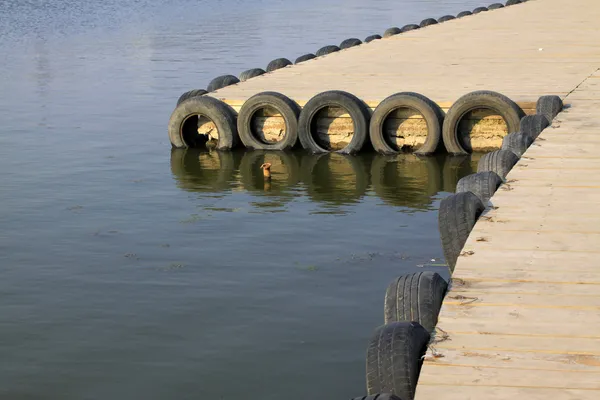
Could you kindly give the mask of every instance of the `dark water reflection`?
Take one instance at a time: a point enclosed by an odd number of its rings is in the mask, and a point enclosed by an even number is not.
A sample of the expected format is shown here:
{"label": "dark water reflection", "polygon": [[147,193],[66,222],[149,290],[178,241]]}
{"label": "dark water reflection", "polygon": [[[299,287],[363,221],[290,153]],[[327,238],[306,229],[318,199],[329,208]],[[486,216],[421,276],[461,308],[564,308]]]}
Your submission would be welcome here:
{"label": "dark water reflection", "polygon": [[[469,159],[361,156],[245,153],[201,153],[194,151],[171,151],[165,127],[178,97],[184,91],[205,86],[214,76],[265,66],[275,57],[293,58],[350,37],[362,38],[398,26],[482,5],[481,0],[326,0],[287,1],[275,0],[102,0],[0,0],[0,261],[0,400],[56,400],[249,398],[301,400],[316,397],[343,399],[365,394],[364,365],[365,344],[373,328],[382,322],[383,292],[391,279],[400,274],[419,270],[422,266],[445,273],[437,228],[437,206],[459,178],[473,170]],[[265,161],[273,163],[273,180],[265,184],[259,167]],[[395,91],[403,91],[402,82],[392,82]]]}
{"label": "dark water reflection", "polygon": [[[191,192],[206,193],[212,198],[216,192],[225,195],[243,190],[259,197],[268,197],[269,201],[252,203],[260,207],[265,204],[281,207],[299,197],[305,196],[323,208],[322,213],[341,214],[353,211],[348,206],[359,203],[366,197],[376,197],[388,206],[398,207],[400,212],[428,211],[432,210],[440,192],[453,192],[458,179],[475,171],[480,154],[463,157],[453,157],[443,154],[431,157],[422,157],[411,154],[388,156],[371,153],[349,156],[334,153],[314,155],[303,152],[272,152],[250,151],[223,152],[194,149],[171,149],[171,171],[179,188]],[[272,175],[270,180],[265,180],[260,166],[267,162],[272,164]]]}

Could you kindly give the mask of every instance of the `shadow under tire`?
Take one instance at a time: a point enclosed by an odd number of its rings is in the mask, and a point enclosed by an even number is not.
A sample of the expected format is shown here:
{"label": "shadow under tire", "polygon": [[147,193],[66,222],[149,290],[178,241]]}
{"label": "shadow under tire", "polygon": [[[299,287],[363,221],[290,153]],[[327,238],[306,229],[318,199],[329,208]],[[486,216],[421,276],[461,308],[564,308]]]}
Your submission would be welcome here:
{"label": "shadow under tire", "polygon": [[478,163],[477,172],[493,171],[504,180],[512,168],[518,161],[519,157],[511,151],[507,150],[497,150],[483,155]]}
{"label": "shadow under tire", "polygon": [[485,205],[494,194],[502,183],[502,179],[499,175],[492,171],[485,171],[471,174],[460,179],[457,184],[455,193],[470,192],[476,195],[482,202]]}
{"label": "shadow under tire", "polygon": [[476,222],[479,217],[484,210],[484,205],[476,195],[471,192],[461,192],[447,197],[441,201],[438,216],[438,226],[444,255],[451,272],[453,272],[458,258],[466,241]]}
{"label": "shadow under tire", "polygon": [[216,148],[219,150],[227,150],[237,146],[239,139],[236,121],[236,113],[229,105],[215,98],[207,96],[189,98],[176,107],[170,118],[168,128],[168,134],[173,147],[180,148],[192,147],[186,141],[186,134],[185,130],[190,129],[192,135],[194,130],[197,135],[197,125],[188,127],[186,123],[191,118],[197,116],[203,116],[211,120],[215,125],[218,131],[218,142]]}
{"label": "shadow under tire", "polygon": [[417,93],[409,92],[402,92],[390,96],[383,100],[376,108],[371,116],[369,133],[371,142],[375,150],[383,154],[392,154],[400,152],[389,145],[385,140],[384,127],[385,122],[389,115],[396,110],[406,108],[416,111],[422,115],[427,125],[427,137],[424,143],[415,153],[424,155],[434,153],[438,147],[441,139],[442,133],[441,125],[443,120],[442,111],[439,106],[428,98]]}
{"label": "shadow under tire", "polygon": [[417,322],[423,326],[428,332],[432,332],[437,323],[438,317],[447,288],[447,283],[440,275],[432,271],[425,271],[397,277],[389,286],[386,291],[384,307],[384,320],[386,324],[392,322],[400,321]]}
{"label": "shadow under tire", "polygon": [[390,323],[377,328],[371,337],[367,351],[366,370],[367,394],[386,393],[391,393],[405,400],[413,400],[422,364],[422,358],[425,353],[430,337],[429,333],[418,323],[405,321]]}
{"label": "shadow under tire", "polygon": [[184,93],[180,96],[177,102],[177,106],[189,98],[194,97],[201,96],[208,93],[206,90],[202,89],[194,89],[196,90],[191,90]]}
{"label": "shadow under tire", "polygon": [[299,117],[298,130],[298,135],[303,148],[313,153],[325,153],[331,151],[322,147],[318,144],[313,136],[312,128],[313,120],[317,117],[317,113],[327,107],[333,106],[342,108],[346,110],[350,116],[353,122],[353,135],[350,143],[342,149],[336,152],[346,154],[354,154],[361,150],[365,143],[368,136],[369,122],[369,113],[367,107],[363,101],[348,92],[333,90],[318,94],[308,101],[302,109]]}
{"label": "shadow under tire", "polygon": [[563,103],[560,97],[555,95],[546,95],[539,98],[536,104],[536,114],[540,114],[545,116],[550,123],[563,108]]}
{"label": "shadow under tire", "polygon": [[[247,148],[257,150],[287,150],[292,148],[296,145],[298,137],[298,117],[300,113],[300,108],[295,102],[284,95],[276,92],[262,92],[253,96],[246,101],[241,108],[237,120],[237,127],[241,141]],[[284,120],[285,126],[285,136],[281,141],[269,144],[261,141],[253,134],[252,128],[253,118],[256,112],[267,107],[273,108],[280,113]]]}
{"label": "shadow under tire", "polygon": [[448,153],[453,154],[469,154],[460,142],[458,131],[459,124],[466,114],[474,110],[481,109],[488,109],[493,111],[503,118],[507,126],[509,132],[515,132],[519,130],[520,122],[523,112],[518,105],[507,97],[499,93],[491,91],[474,91],[463,96],[456,101],[448,111],[444,119],[442,131],[443,142]]}
{"label": "shadow under tire", "polygon": [[501,149],[511,151],[520,158],[524,154],[532,143],[534,139],[529,135],[522,132],[514,132],[516,133],[511,133],[505,136],[503,140]]}

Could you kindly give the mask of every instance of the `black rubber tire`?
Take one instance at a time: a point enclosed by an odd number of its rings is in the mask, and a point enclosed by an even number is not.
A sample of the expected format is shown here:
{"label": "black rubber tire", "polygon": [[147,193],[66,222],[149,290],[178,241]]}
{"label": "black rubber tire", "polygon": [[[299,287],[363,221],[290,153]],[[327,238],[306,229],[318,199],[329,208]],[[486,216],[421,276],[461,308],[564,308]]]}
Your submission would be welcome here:
{"label": "black rubber tire", "polygon": [[423,271],[398,277],[389,285],[386,291],[384,306],[384,320],[385,324],[398,321],[418,322],[430,333],[434,330],[437,323],[438,317],[447,288],[447,283],[440,275],[432,271]]}
{"label": "black rubber tire", "polygon": [[481,201],[485,205],[494,194],[502,183],[502,178],[492,171],[486,171],[484,172],[480,172],[468,175],[462,178],[457,182],[456,189],[456,193],[470,192],[476,195]]}
{"label": "black rubber tire", "polygon": [[309,53],[299,57],[295,60],[295,64],[297,64],[313,59],[317,57],[315,54]]}
{"label": "black rubber tire", "polygon": [[485,7],[478,7],[474,9],[472,13],[474,14],[478,14],[479,13],[488,11],[489,10]]}
{"label": "black rubber tire", "polygon": [[507,150],[496,150],[482,156],[478,163],[477,172],[493,171],[504,180],[512,168],[518,161],[519,157],[511,151]]}
{"label": "black rubber tire", "polygon": [[366,396],[358,397],[353,398],[352,400],[403,400],[393,394],[388,393],[384,393],[382,394],[379,393],[375,394]]}
{"label": "black rubber tire", "polygon": [[372,41],[382,39],[382,36],[377,34],[373,34],[375,35],[371,35],[366,38],[365,38],[364,42],[367,43],[371,42]]}
{"label": "black rubber tire", "polygon": [[520,158],[526,151],[533,141],[533,138],[528,134],[520,132],[514,132],[516,133],[511,133],[505,136],[503,140],[501,149],[511,151]]}
{"label": "black rubber tire", "polygon": [[441,17],[436,21],[439,23],[446,22],[457,18],[451,15],[445,15]]}
{"label": "black rubber tire", "polygon": [[243,82],[249,79],[262,75],[266,73],[266,71],[260,68],[254,68],[242,72],[239,76],[239,81]]}
{"label": "black rubber tire", "polygon": [[376,151],[383,154],[394,154],[400,152],[400,150],[395,149],[388,144],[384,137],[383,127],[386,119],[390,113],[400,108],[409,108],[417,111],[423,116],[427,124],[428,132],[426,141],[415,153],[423,155],[435,153],[438,148],[441,140],[441,126],[443,119],[443,112],[436,103],[421,94],[410,92],[402,92],[390,96],[383,100],[375,109],[371,117],[369,132],[371,143]]}
{"label": "black rubber tire", "polygon": [[313,153],[324,153],[329,151],[320,146],[315,140],[312,135],[311,128],[312,122],[317,113],[322,109],[329,106],[334,106],[344,108],[353,120],[354,132],[353,136],[349,144],[345,147],[337,152],[343,154],[354,154],[361,150],[367,140],[369,125],[369,113],[368,108],[364,102],[355,96],[347,92],[334,90],[320,93],[315,96],[307,102],[300,113],[298,130],[299,138],[303,148]]}
{"label": "black rubber tire", "polygon": [[337,46],[333,45],[329,45],[321,48],[315,53],[317,57],[325,56],[325,55],[340,51],[340,48]]}
{"label": "black rubber tire", "polygon": [[530,136],[534,140],[538,137],[541,132],[550,124],[548,120],[544,115],[540,114],[533,115],[528,115],[522,118],[520,122],[520,126],[519,131]]}
{"label": "black rubber tire", "polygon": [[370,340],[367,352],[366,369],[367,394],[392,393],[404,400],[413,400],[425,352],[431,335],[418,323],[405,321],[386,324],[376,329]]}
{"label": "black rubber tire", "polygon": [[409,24],[402,27],[401,30],[402,33],[410,31],[419,29],[421,28],[419,25],[415,24]]}
{"label": "black rubber tire", "polygon": [[189,98],[176,107],[170,118],[168,128],[169,139],[174,147],[179,148],[194,147],[195,142],[193,138],[200,135],[197,134],[197,125],[186,126],[185,122],[191,117],[201,115],[206,117],[213,121],[217,128],[219,138],[216,148],[219,150],[228,150],[235,147],[239,143],[239,139],[236,122],[236,112],[227,104],[215,98],[207,96]]}
{"label": "black rubber tire", "polygon": [[475,224],[485,207],[479,198],[471,192],[460,192],[445,198],[441,201],[438,216],[438,225],[444,256],[452,274],[455,268],[457,260],[467,239]]}
{"label": "black rubber tire", "polygon": [[383,37],[385,38],[396,35],[401,33],[402,31],[400,28],[396,27],[393,27],[389,28],[384,32]]}
{"label": "black rubber tire", "polygon": [[493,10],[501,8],[504,8],[504,5],[500,3],[493,3],[487,7],[489,11],[490,10]]}
{"label": "black rubber tire", "polygon": [[358,46],[362,44],[362,42],[360,39],[354,38],[350,38],[341,42],[341,43],[339,46],[340,49],[346,49],[351,47]]}
{"label": "black rubber tire", "polygon": [[521,0],[509,0],[504,4],[507,6],[509,6],[519,4],[521,3]]}
{"label": "black rubber tire", "polygon": [[461,18],[467,16],[469,16],[473,14],[471,11],[463,11],[457,14],[457,18]]}
{"label": "black rubber tire", "polygon": [[423,20],[422,20],[420,24],[418,25],[422,28],[430,25],[434,25],[438,23],[438,21],[433,18],[427,18]]}
{"label": "black rubber tire", "polygon": [[555,95],[546,95],[539,98],[536,104],[536,113],[544,115],[549,122],[550,122],[555,118],[557,114],[561,112],[563,108],[563,103],[560,97]]}
{"label": "black rubber tire", "polygon": [[202,89],[194,89],[196,90],[191,90],[184,93],[180,96],[177,102],[177,106],[182,102],[187,99],[193,97],[201,96],[208,93],[206,90]]}
{"label": "black rubber tire", "polygon": [[[250,97],[242,106],[238,115],[237,122],[237,127],[241,141],[247,148],[255,150],[287,150],[291,149],[296,145],[298,137],[298,117],[300,113],[300,108],[297,103],[282,94],[275,92],[263,92]],[[261,109],[268,106],[275,109],[281,114],[285,121],[286,131],[284,138],[280,141],[275,143],[265,143],[254,136],[251,128],[253,115]]]}
{"label": "black rubber tire", "polygon": [[490,91],[474,91],[463,96],[454,103],[446,114],[443,124],[442,134],[444,144],[448,153],[456,155],[459,154],[468,154],[471,149],[464,147],[459,138],[457,130],[460,122],[467,113],[476,109],[490,109],[503,117],[509,132],[515,132],[519,130],[520,122],[523,112],[518,105],[507,97],[499,93]]}
{"label": "black rubber tire", "polygon": [[207,89],[208,92],[212,92],[225,87],[241,82],[238,78],[232,75],[224,75],[215,78],[208,84]]}
{"label": "black rubber tire", "polygon": [[267,66],[266,71],[270,72],[283,68],[287,66],[292,65],[292,62],[286,58],[279,58],[271,61]]}

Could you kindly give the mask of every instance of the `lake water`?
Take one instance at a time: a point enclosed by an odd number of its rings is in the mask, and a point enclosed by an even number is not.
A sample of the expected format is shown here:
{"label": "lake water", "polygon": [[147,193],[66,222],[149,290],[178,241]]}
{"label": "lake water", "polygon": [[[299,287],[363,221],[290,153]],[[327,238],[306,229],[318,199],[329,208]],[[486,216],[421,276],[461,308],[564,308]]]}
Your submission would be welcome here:
{"label": "lake water", "polygon": [[[263,67],[274,57],[292,58],[350,37],[365,37],[386,29],[483,5],[478,1],[383,0],[376,2],[341,0],[274,1],[107,0],[95,2],[68,0],[4,0],[0,2],[0,250],[0,399],[188,399],[211,398],[304,399],[315,397],[342,399],[365,394],[364,359],[369,335],[383,320],[383,297],[386,286],[397,275],[427,268],[445,271],[437,227],[437,205],[461,177],[473,171],[476,158],[355,156],[235,152],[229,153],[171,150],[165,126],[178,96],[185,90],[204,87],[216,75]],[[273,180],[265,183],[259,167],[263,161],[272,162]]]}

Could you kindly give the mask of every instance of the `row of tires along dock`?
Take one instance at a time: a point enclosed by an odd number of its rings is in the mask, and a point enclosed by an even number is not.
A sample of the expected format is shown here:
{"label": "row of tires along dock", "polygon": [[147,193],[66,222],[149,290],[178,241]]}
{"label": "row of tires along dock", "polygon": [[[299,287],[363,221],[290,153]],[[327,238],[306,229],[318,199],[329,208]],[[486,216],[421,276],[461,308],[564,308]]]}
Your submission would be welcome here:
{"label": "row of tires along dock", "polygon": [[[535,106],[535,114],[529,115],[511,99],[499,93],[491,91],[475,91],[460,97],[445,113],[440,106],[425,96],[411,92],[402,92],[391,95],[379,103],[372,112],[365,102],[348,92],[335,90],[317,94],[301,108],[295,101],[280,93],[266,92],[255,94],[241,106],[239,113],[223,101],[209,96],[195,96],[182,101],[171,115],[168,130],[170,142],[175,148],[198,147],[211,147],[220,150],[229,150],[241,145],[253,150],[290,150],[300,146],[311,153],[337,152],[350,155],[371,148],[382,154],[392,154],[409,151],[424,155],[444,151],[454,155],[498,149],[507,133],[520,131],[526,133],[540,131],[549,123],[539,112],[551,96],[542,96]],[[492,125],[481,128],[486,123]]]}
{"label": "row of tires along dock", "polygon": [[[443,301],[450,284],[438,274],[430,270],[397,277],[387,288],[384,306],[384,324],[376,329],[369,342],[366,359],[366,379],[368,395],[353,400],[414,400],[419,375],[428,347],[432,357],[436,357],[435,343],[445,340],[446,332],[436,327]],[[477,173],[462,178],[457,184],[456,193],[441,201],[438,218],[440,236],[445,257],[452,276],[458,257],[469,255],[461,253],[464,245],[476,222],[486,209],[494,205],[489,201],[498,189],[510,190],[510,181],[506,181],[507,174],[523,155],[527,149],[539,136],[540,132],[515,132],[510,134],[502,149],[488,153],[479,160]],[[541,105],[539,118],[545,118],[547,126],[562,109],[563,105],[558,96],[547,96]]]}
{"label": "row of tires along dock", "polygon": [[288,58],[278,58],[269,62],[265,69],[259,68],[254,68],[244,71],[237,77],[233,75],[225,75],[219,76],[211,80],[207,86],[206,90],[202,89],[196,89],[188,91],[182,94],[179,99],[178,104],[184,100],[191,97],[201,96],[228,86],[236,84],[279,69],[304,62],[333,53],[378,40],[445,22],[469,16],[483,12],[500,9],[505,7],[522,3],[529,0],[508,0],[505,4],[499,3],[493,3],[486,7],[477,7],[471,11],[465,11],[459,12],[456,16],[450,15],[445,15],[439,18],[427,18],[423,20],[418,24],[408,24],[401,27],[391,27],[385,30],[383,35],[375,34],[367,36],[363,41],[357,38],[349,38],[344,40],[338,45],[327,45],[320,48],[314,53],[308,53],[297,57],[293,63]]}

